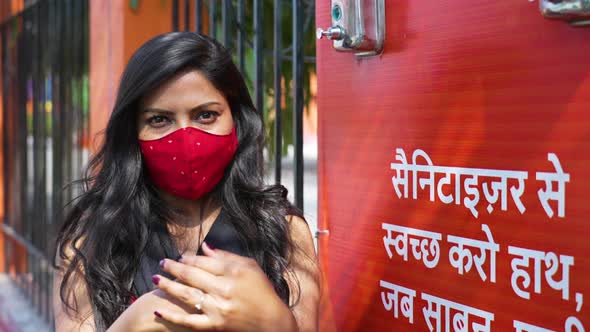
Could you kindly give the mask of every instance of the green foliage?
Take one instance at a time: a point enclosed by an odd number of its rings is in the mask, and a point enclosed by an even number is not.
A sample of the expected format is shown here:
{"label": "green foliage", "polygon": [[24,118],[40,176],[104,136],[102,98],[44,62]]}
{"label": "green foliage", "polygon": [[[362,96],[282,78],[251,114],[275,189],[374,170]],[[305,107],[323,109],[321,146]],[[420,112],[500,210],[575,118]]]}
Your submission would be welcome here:
{"label": "green foliage", "polygon": [[129,6],[133,11],[137,11],[137,10],[139,6],[139,0],[129,0]]}

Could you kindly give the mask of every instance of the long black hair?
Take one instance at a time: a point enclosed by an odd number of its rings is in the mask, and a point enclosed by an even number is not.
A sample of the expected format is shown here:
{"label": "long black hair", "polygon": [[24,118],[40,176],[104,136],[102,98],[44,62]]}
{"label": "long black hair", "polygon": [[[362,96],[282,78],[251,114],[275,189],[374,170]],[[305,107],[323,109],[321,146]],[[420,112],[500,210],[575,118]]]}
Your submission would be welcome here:
{"label": "long black hair", "polygon": [[263,166],[264,127],[260,110],[255,109],[243,78],[233,62],[228,51],[216,41],[206,36],[190,32],[174,32],[157,36],[144,44],[131,58],[122,76],[115,105],[107,125],[103,145],[90,162],[84,177],[80,182],[84,187],[84,193],[73,201],[57,237],[57,255],[69,263],[62,265],[64,276],[60,289],[61,299],[69,310],[77,310],[75,301],[71,301],[71,283],[77,280],[84,283],[91,301],[96,327],[98,331],[107,329],[127,307],[131,294],[129,289],[153,225],[167,225],[173,213],[149,181],[138,143],[137,112],[141,98],[183,70],[195,69],[205,76],[227,99],[233,116],[239,143],[237,151],[222,180],[211,194],[228,214],[232,223],[242,238],[252,258],[256,260],[271,281],[277,293],[285,303],[289,304],[289,286],[283,275],[287,270],[293,245],[285,215],[302,215],[287,199],[287,190],[281,185],[265,186],[263,179]]}

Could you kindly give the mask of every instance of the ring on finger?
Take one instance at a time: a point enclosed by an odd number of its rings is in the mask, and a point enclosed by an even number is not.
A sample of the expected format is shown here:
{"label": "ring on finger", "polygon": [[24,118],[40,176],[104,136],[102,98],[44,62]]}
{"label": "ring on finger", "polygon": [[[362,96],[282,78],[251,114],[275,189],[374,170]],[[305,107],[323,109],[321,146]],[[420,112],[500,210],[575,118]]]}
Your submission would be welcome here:
{"label": "ring on finger", "polygon": [[195,305],[195,307],[198,311],[202,311],[204,302],[205,302],[206,296],[207,295],[203,292],[201,292],[201,295],[199,300]]}

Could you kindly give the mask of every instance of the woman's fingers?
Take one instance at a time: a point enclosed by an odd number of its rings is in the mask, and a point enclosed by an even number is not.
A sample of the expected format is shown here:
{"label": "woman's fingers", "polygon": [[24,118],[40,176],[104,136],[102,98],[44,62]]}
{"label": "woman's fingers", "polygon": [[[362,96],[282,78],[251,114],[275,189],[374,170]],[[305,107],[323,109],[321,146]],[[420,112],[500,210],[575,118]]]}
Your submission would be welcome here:
{"label": "woman's fingers", "polygon": [[190,328],[194,330],[214,330],[215,327],[213,323],[207,315],[202,315],[198,314],[188,315],[173,311],[162,309],[154,311],[154,315],[160,319],[170,322],[177,325]]}
{"label": "woman's fingers", "polygon": [[216,276],[200,268],[177,262],[169,259],[165,259],[160,262],[160,266],[162,270],[170,274],[188,286],[200,289],[207,293],[212,293],[219,294],[222,290],[222,286]]}
{"label": "woman's fingers", "polygon": [[230,261],[234,261],[239,260],[245,258],[242,256],[238,255],[231,252],[212,248],[205,242],[203,242],[202,246],[203,252],[206,256],[207,257],[213,258],[218,260],[227,262]]}
{"label": "woman's fingers", "polygon": [[200,311],[207,312],[211,303],[208,295],[201,290],[193,287],[188,286],[178,282],[171,280],[160,275],[154,275],[152,278],[153,283],[161,290],[173,297],[179,300],[190,307],[194,308],[195,312]]}
{"label": "woman's fingers", "polygon": [[219,276],[224,274],[226,267],[226,262],[222,260],[211,257],[205,256],[186,256],[188,257],[183,257],[178,261],[184,264],[199,268],[212,274]]}
{"label": "woman's fingers", "polygon": [[223,275],[228,276],[239,276],[242,272],[250,270],[250,271],[259,269],[258,263],[254,259],[246,257],[227,251],[215,249],[210,248],[205,241],[202,246],[205,257],[209,258],[221,263],[223,267]]}
{"label": "woman's fingers", "polygon": [[183,257],[178,262],[199,268],[217,276],[226,276],[231,275],[239,268],[250,263],[255,263],[253,260],[227,251],[212,248],[205,242],[201,246],[205,255],[206,256],[191,256]]}

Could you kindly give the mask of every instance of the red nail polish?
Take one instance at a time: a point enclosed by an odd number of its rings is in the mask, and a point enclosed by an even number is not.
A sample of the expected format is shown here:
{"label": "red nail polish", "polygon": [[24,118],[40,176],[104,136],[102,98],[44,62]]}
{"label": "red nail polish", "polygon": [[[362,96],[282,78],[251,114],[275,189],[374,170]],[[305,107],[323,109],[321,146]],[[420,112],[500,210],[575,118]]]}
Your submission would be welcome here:
{"label": "red nail polish", "polygon": [[153,277],[152,275],[152,280],[153,284],[158,285],[160,281],[160,280],[159,276],[155,275]]}
{"label": "red nail polish", "polygon": [[215,250],[215,247],[212,245],[208,243],[204,242],[204,243],[209,249],[214,250]]}
{"label": "red nail polish", "polygon": [[154,311],[154,315],[158,317],[158,318],[162,318],[162,316],[158,311]]}
{"label": "red nail polish", "polygon": [[163,268],[165,263],[165,261],[163,258],[159,263],[160,268]]}

